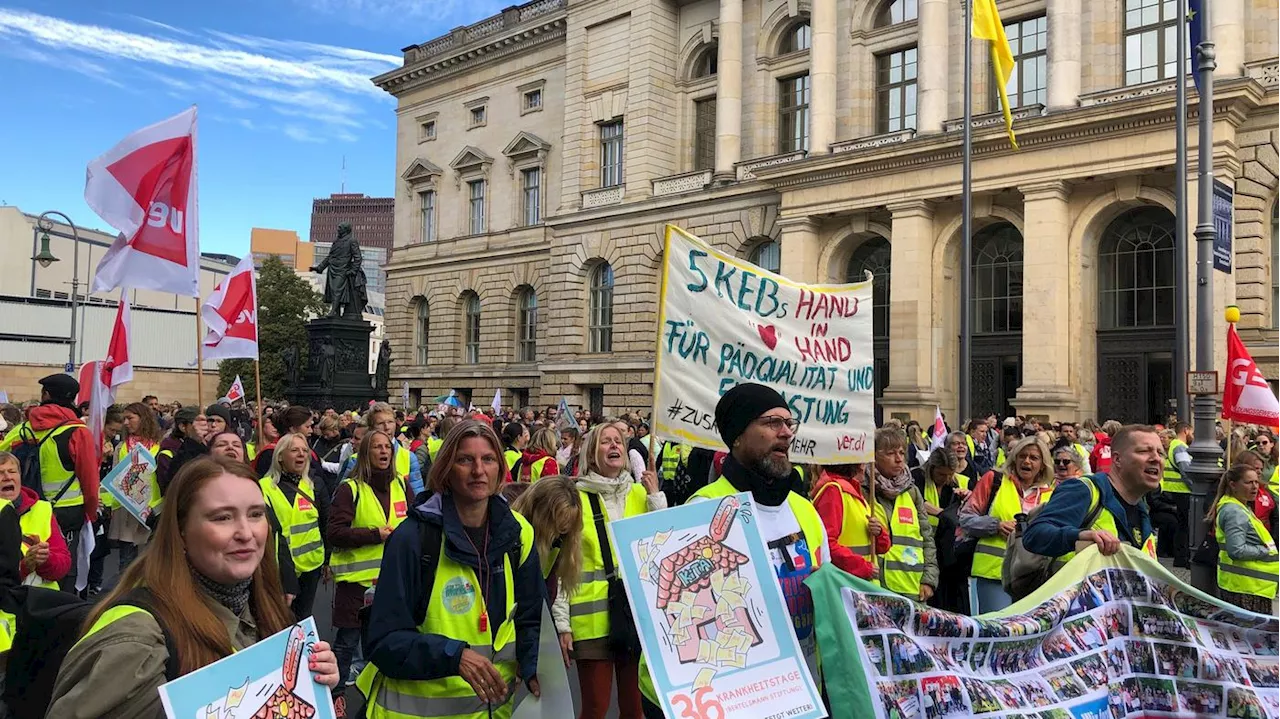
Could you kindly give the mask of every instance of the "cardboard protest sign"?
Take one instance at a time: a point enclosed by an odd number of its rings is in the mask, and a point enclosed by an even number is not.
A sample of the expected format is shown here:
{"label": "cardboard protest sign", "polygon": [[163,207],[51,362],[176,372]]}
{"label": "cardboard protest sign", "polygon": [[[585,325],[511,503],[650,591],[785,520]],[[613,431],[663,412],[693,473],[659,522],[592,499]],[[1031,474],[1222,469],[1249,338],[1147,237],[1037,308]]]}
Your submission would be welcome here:
{"label": "cardboard protest sign", "polygon": [[309,617],[304,621],[267,638],[252,646],[160,687],[161,699],[168,719],[334,719],[335,713],[329,689],[315,682],[307,666],[307,658],[318,637],[313,618]]}
{"label": "cardboard protest sign", "polygon": [[1006,610],[973,617],[933,609],[875,587],[827,565],[809,577],[817,612],[819,644],[824,663],[844,668],[845,681],[827,684],[836,719],[866,718],[868,707],[877,719],[949,719],[969,716],[1048,719],[1133,719],[1141,717],[1224,716],[1233,719],[1276,719],[1280,711],[1280,666],[1277,662],[1280,628],[1275,617],[1249,613],[1185,585],[1155,561],[1133,548],[1106,558],[1090,547],[1034,593]]}
{"label": "cardboard protest sign", "polygon": [[655,689],[668,717],[723,717],[730,716],[819,718],[827,716],[797,637],[747,493],[613,521],[607,524]]}
{"label": "cardboard protest sign", "polygon": [[145,525],[152,512],[151,502],[153,489],[151,479],[156,470],[157,462],[151,452],[141,443],[137,443],[102,481],[102,486],[140,523]]}
{"label": "cardboard protest sign", "polygon": [[714,410],[719,397],[736,384],[750,382],[765,384],[781,392],[800,427],[790,447],[793,462],[831,464],[872,461],[874,453],[874,386],[872,336],[872,284],[808,285],[794,282],[711,247],[681,229],[667,225],[659,319],[653,430],[662,438],[715,450],[725,449],[714,424]]}

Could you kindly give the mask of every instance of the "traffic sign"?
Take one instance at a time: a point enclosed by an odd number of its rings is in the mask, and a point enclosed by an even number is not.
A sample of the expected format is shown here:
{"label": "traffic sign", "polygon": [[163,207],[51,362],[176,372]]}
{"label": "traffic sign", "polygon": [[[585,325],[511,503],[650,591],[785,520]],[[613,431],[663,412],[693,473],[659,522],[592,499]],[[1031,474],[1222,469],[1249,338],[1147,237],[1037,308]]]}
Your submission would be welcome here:
{"label": "traffic sign", "polygon": [[1218,393],[1218,375],[1217,371],[1187,371],[1186,376],[1187,390],[1189,395],[1210,395]]}

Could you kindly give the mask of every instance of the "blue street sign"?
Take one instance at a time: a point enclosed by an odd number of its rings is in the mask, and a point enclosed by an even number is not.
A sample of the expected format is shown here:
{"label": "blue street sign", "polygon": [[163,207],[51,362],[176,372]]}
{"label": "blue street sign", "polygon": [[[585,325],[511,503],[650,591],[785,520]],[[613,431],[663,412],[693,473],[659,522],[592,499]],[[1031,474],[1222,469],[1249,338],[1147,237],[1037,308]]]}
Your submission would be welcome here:
{"label": "blue street sign", "polygon": [[75,368],[72,363],[69,362],[64,365],[64,372],[70,374],[74,373]]}
{"label": "blue street sign", "polygon": [[1232,274],[1233,220],[1233,192],[1231,187],[1215,179],[1214,183],[1213,210],[1213,217],[1215,232],[1213,259],[1214,269],[1227,274]]}

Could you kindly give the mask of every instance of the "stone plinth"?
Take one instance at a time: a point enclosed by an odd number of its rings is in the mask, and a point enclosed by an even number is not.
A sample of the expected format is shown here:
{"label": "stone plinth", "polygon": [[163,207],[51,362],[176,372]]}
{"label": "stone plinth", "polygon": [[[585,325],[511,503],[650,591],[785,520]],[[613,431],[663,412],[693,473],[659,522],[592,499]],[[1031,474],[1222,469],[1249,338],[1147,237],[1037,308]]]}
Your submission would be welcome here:
{"label": "stone plinth", "polygon": [[298,386],[293,388],[291,402],[317,409],[333,408],[340,411],[367,408],[370,399],[386,401],[386,391],[376,396],[373,386],[373,377],[368,371],[369,337],[373,330],[373,325],[360,319],[318,318],[307,323],[309,352],[306,364],[301,370]]}

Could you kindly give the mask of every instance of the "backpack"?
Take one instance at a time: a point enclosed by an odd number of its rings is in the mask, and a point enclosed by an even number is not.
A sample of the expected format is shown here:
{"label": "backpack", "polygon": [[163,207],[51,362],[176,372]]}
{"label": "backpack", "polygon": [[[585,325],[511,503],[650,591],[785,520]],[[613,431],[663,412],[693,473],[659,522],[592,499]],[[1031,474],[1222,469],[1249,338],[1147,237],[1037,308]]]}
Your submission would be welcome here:
{"label": "backpack", "polygon": [[[1019,521],[1014,531],[1007,540],[1001,575],[1002,587],[1014,601],[1020,600],[1042,585],[1055,574],[1053,563],[1056,557],[1042,555],[1031,552],[1023,546],[1023,531],[1047,504],[1047,502],[1034,508],[1026,514],[1026,521]],[[1092,526],[1103,509],[1103,503],[1099,495],[1099,501],[1086,515],[1080,527],[1085,528]],[[1083,477],[1082,481],[1092,481]]]}
{"label": "backpack", "polygon": [[37,440],[35,432],[29,424],[23,424],[18,431],[18,441],[14,443],[10,450],[19,463],[21,475],[21,485],[35,491],[39,497],[55,505],[70,488],[76,479],[74,473],[52,499],[44,495],[40,454],[43,444],[53,438],[59,428],[72,424],[79,424],[77,420],[67,419],[50,429],[43,438]]}
{"label": "backpack", "polygon": [[[2,699],[14,717],[40,717],[45,715],[51,702],[55,681],[66,655],[79,639],[83,625],[97,603],[79,599],[75,594],[39,587],[25,586],[13,590],[20,605],[15,617],[17,629],[8,658]],[[168,654],[165,670],[166,681],[171,681],[181,675],[181,662],[175,642],[163,623],[157,617]],[[132,590],[117,602],[116,606],[125,605],[137,607],[156,617],[148,589],[139,587]]]}

